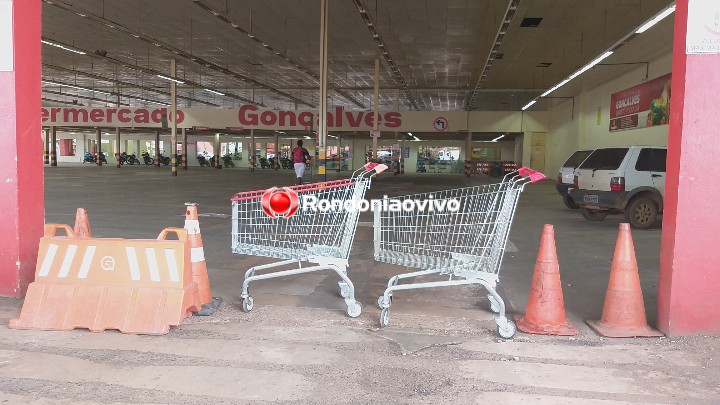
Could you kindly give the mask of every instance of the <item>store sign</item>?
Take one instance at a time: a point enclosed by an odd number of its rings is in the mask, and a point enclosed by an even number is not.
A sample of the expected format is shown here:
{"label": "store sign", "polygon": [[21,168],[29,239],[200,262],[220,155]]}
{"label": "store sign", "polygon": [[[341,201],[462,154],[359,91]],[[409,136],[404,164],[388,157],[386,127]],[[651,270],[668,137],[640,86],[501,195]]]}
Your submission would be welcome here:
{"label": "store sign", "polygon": [[616,131],[649,127],[668,124],[670,115],[671,73],[611,95],[610,116],[610,132]]}
{"label": "store sign", "polygon": [[14,71],[14,66],[13,32],[13,3],[9,0],[0,0],[0,71]]}
{"label": "store sign", "polygon": [[688,4],[687,34],[686,41],[686,54],[720,54],[720,2],[717,0],[690,0]]}
{"label": "store sign", "polygon": [[381,131],[376,130],[372,130],[371,132],[370,130],[370,137],[379,138],[381,134]]}

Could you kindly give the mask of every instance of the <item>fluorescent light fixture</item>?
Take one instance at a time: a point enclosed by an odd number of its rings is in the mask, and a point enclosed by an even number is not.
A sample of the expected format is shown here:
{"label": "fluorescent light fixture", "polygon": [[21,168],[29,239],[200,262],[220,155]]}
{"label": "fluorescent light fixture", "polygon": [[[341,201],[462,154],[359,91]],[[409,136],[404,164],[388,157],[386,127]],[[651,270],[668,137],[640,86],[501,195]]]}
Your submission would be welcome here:
{"label": "fluorescent light fixture", "polygon": [[287,134],[285,132],[281,131],[274,131],[277,133],[282,134]]}
{"label": "fluorescent light fixture", "polygon": [[637,34],[640,34],[646,31],[671,14],[675,11],[676,7],[674,4],[650,20],[638,28],[636,31]]}
{"label": "fluorescent light fixture", "polygon": [[309,136],[305,136],[304,139],[313,139]]}
{"label": "fluorescent light fixture", "polygon": [[225,96],[225,93],[220,92],[215,90],[205,88],[204,90],[213,94],[219,95],[221,96]]}
{"label": "fluorescent light fixture", "polygon": [[71,88],[79,90],[88,91],[107,95],[111,95],[111,93],[109,92],[102,91],[84,87],[67,84],[63,83],[46,80],[42,80],[42,82],[47,84]]}
{"label": "fluorescent light fixture", "polygon": [[533,100],[531,101],[522,108],[522,111],[526,110],[537,102],[537,100]]}
{"label": "fluorescent light fixture", "polygon": [[162,75],[157,75],[157,77],[173,82],[180,84],[184,84],[186,82],[179,80],[166,76]]}
{"label": "fluorescent light fixture", "polygon": [[62,49],[68,51],[79,54],[84,55],[86,54],[86,52],[75,49],[70,48],[63,45],[45,40],[41,40],[42,43]]}
{"label": "fluorescent light fixture", "polygon": [[[538,97],[544,97],[566,84],[578,76],[595,66],[608,57],[613,54],[613,51],[607,51],[586,65],[582,68],[572,74],[567,78],[562,81],[546,91]],[[535,100],[534,101],[525,106],[522,110],[526,109],[533,104]]]}
{"label": "fluorescent light fixture", "polygon": [[544,97],[556,90],[570,81],[569,79],[566,79],[552,87],[542,94],[541,95],[540,97]]}
{"label": "fluorescent light fixture", "polygon": [[505,134],[504,134],[502,135],[501,135],[492,140],[492,142],[496,142],[505,137]]}
{"label": "fluorescent light fixture", "polygon": [[410,132],[408,132],[409,137],[410,136],[415,136]]}

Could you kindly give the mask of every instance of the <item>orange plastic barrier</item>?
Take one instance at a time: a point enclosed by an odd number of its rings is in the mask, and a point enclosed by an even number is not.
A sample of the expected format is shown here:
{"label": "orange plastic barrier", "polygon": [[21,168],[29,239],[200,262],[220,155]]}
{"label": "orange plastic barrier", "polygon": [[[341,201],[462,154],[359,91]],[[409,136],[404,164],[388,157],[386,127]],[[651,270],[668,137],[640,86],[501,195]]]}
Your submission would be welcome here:
{"label": "orange plastic barrier", "polygon": [[[35,280],[29,287],[19,319],[10,321],[9,327],[17,329],[68,330],[85,327],[94,332],[116,329],[124,333],[145,334],[166,334],[171,325],[179,325],[184,318],[201,307],[197,285],[192,279],[187,230],[180,228],[166,228],[156,240],[77,238],[68,225],[48,224],[45,228],[45,236],[41,238]],[[165,240],[168,233],[175,233],[179,240]],[[57,229],[64,229],[67,237],[55,236]]]}
{"label": "orange plastic barrier", "polygon": [[186,203],[186,217],[184,227],[187,230],[191,254],[191,267],[193,280],[197,283],[199,290],[201,304],[207,304],[212,301],[212,297],[205,259],[202,239],[200,231],[198,216],[197,205],[192,203]]}

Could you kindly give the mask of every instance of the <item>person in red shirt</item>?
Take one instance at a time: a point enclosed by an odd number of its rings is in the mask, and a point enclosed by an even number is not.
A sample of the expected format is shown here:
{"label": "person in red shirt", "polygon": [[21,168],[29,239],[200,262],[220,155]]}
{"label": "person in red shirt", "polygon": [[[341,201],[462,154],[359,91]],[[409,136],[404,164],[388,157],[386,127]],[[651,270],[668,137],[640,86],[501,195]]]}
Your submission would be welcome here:
{"label": "person in red shirt", "polygon": [[307,160],[310,159],[310,155],[307,149],[303,148],[303,141],[298,139],[297,143],[297,147],[292,150],[291,154],[294,165],[294,169],[296,174],[296,185],[302,184],[303,177],[305,170]]}

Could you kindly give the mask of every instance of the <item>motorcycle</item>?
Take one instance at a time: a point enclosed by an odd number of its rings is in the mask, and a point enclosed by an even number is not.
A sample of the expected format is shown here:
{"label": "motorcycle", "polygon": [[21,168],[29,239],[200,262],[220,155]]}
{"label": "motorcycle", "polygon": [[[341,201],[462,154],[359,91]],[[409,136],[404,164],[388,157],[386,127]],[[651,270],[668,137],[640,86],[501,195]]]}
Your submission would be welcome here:
{"label": "motorcycle", "polygon": [[166,157],[161,153],[159,153],[158,158],[160,163],[166,166],[167,166],[171,163],[171,159],[170,157]]}
{"label": "motorcycle", "polygon": [[128,155],[126,152],[122,152],[119,157],[120,163],[121,165],[125,164],[132,165],[137,164],[139,166],[140,162],[135,155],[135,154]]}
{"label": "motorcycle", "polygon": [[280,160],[281,167],[284,169],[293,169],[294,167],[294,165],[291,159],[282,157]]}
{"label": "motorcycle", "polygon": [[145,165],[153,165],[155,162],[154,158],[151,157],[147,151],[142,153],[142,157]]}
{"label": "motorcycle", "polygon": [[[82,163],[88,162],[92,163],[96,163],[96,159],[95,155],[89,152],[86,152]],[[101,152],[100,157],[101,164],[102,163],[107,163],[106,156],[105,152]]]}
{"label": "motorcycle", "polygon": [[197,157],[198,163],[199,163],[201,167],[206,166],[210,167],[210,162],[208,161],[204,155],[200,154]]}
{"label": "motorcycle", "polygon": [[228,154],[227,154],[223,156],[223,163],[226,168],[229,167],[235,167],[232,157],[232,155]]}
{"label": "motorcycle", "polygon": [[260,161],[261,168],[266,169],[272,168],[271,167],[270,163],[266,157],[262,157],[261,156]]}

